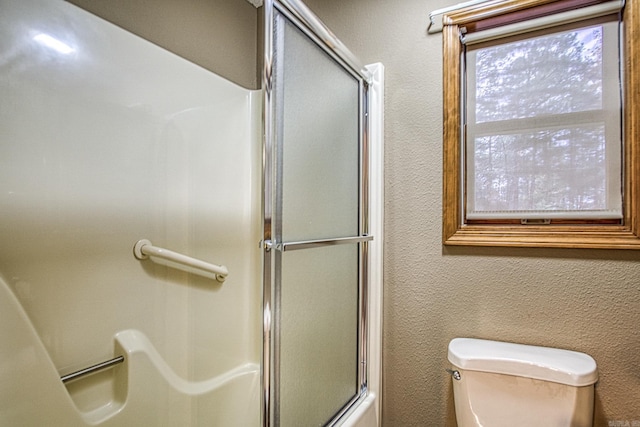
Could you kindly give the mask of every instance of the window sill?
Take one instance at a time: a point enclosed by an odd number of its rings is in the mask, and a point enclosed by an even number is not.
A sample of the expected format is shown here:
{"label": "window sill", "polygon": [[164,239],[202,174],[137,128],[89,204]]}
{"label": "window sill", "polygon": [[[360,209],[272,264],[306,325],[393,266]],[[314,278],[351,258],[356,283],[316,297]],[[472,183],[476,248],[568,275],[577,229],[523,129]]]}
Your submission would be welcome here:
{"label": "window sill", "polygon": [[605,249],[640,249],[640,237],[624,226],[548,226],[461,226],[442,241],[445,245],[478,246],[520,247],[578,248]]}

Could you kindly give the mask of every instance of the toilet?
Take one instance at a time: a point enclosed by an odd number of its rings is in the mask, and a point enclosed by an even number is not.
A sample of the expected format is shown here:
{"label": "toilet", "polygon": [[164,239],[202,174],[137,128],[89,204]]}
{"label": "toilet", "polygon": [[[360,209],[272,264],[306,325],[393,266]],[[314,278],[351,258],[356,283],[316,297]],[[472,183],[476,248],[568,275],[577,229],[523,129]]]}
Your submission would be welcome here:
{"label": "toilet", "polygon": [[541,427],[591,427],[593,423],[594,385],[598,378],[596,361],[587,354],[567,350],[468,338],[455,338],[448,345],[448,359],[451,364],[450,372],[452,377],[457,427]]}

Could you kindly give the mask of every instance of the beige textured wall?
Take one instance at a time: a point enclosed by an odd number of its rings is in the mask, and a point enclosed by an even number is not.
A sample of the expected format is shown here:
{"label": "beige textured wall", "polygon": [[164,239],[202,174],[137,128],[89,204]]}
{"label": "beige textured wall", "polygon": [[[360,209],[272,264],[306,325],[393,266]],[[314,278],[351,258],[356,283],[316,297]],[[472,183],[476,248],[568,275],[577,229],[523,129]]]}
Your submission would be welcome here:
{"label": "beige textured wall", "polygon": [[450,378],[445,373],[447,344],[451,338],[466,336],[560,347],[586,352],[597,360],[601,379],[596,388],[596,426],[608,426],[610,422],[640,422],[640,252],[623,251],[474,248],[446,248],[441,245],[442,103],[441,35],[426,35],[428,12],[458,1],[408,0],[397,1],[381,0],[305,0],[307,4],[364,63],[383,61],[386,70],[385,153],[386,194],[383,425],[387,427],[428,426],[455,426]]}
{"label": "beige textured wall", "polygon": [[258,14],[256,8],[244,0],[74,0],[66,0],[83,8],[203,67],[213,71],[217,74],[246,88],[255,89],[259,87],[256,70],[257,34]]}
{"label": "beige textured wall", "polygon": [[[458,1],[408,0],[306,0],[306,4],[366,63],[383,62],[386,68],[385,168],[386,197],[383,426],[455,426],[450,381],[445,372],[447,343],[452,337],[467,336],[560,347],[586,352],[597,360],[601,374],[596,390],[596,427],[640,420],[640,252],[610,251],[477,248],[446,248],[441,245],[442,103],[441,36],[426,34],[428,12]],[[255,87],[256,38],[244,32],[253,25],[242,0],[213,0],[201,2],[125,0],[110,1],[73,0],[164,46],[244,86]],[[164,11],[175,17],[159,16]]]}

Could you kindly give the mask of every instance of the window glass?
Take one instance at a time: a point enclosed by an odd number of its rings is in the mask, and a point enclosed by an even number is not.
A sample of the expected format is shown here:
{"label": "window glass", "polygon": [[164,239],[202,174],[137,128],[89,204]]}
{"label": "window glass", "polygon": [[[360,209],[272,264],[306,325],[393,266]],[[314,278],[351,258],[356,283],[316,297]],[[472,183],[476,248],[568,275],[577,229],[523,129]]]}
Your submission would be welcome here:
{"label": "window glass", "polygon": [[506,134],[478,137],[473,143],[475,153],[473,168],[474,195],[473,206],[476,211],[554,211],[607,210],[606,166],[605,161],[604,127],[601,123],[577,127],[543,130],[524,133]]}
{"label": "window glass", "polygon": [[472,53],[475,58],[476,89],[475,107],[477,123],[500,120],[533,117],[548,114],[556,114],[598,109],[602,108],[603,75],[602,66],[602,26],[570,31],[479,49]]}
{"label": "window glass", "polygon": [[466,219],[590,218],[595,219],[622,218],[620,103],[619,73],[616,67],[605,67],[605,61],[618,65],[617,22],[607,22],[506,42],[470,47],[467,52],[467,110]]}

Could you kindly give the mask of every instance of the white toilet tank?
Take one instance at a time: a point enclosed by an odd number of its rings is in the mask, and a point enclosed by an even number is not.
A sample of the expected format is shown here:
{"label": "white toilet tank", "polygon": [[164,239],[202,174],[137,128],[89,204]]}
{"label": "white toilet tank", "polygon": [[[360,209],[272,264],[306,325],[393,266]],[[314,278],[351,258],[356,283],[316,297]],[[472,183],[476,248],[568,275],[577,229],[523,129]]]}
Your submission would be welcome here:
{"label": "white toilet tank", "polygon": [[596,363],[592,357],[583,353],[559,349],[466,338],[455,338],[449,343],[448,358],[452,365],[453,386],[456,416],[458,427],[591,427],[593,422],[594,385],[598,378]]}

